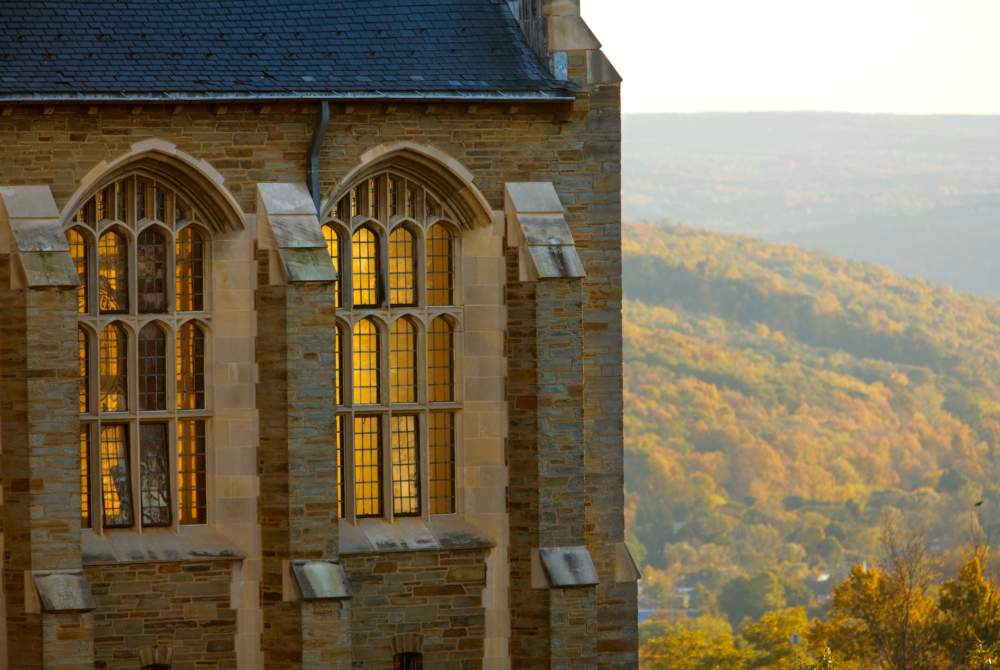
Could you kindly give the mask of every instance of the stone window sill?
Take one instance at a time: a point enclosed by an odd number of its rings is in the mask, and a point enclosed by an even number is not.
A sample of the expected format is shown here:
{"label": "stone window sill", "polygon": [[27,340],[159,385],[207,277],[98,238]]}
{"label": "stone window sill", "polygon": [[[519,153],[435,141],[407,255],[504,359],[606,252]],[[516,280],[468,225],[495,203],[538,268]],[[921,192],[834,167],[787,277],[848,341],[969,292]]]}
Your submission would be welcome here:
{"label": "stone window sill", "polygon": [[417,517],[397,517],[392,523],[380,518],[361,518],[356,525],[343,519],[339,521],[340,537],[339,551],[340,555],[411,551],[437,551],[457,549],[491,548],[496,544],[457,514],[449,515],[431,515],[428,523]]}
{"label": "stone window sill", "polygon": [[244,554],[231,542],[209,526],[181,526],[178,533],[169,528],[146,528],[141,533],[131,529],[105,530],[102,536],[90,528],[82,530],[83,565],[89,565],[140,562],[176,562],[221,559],[239,560],[245,558]]}

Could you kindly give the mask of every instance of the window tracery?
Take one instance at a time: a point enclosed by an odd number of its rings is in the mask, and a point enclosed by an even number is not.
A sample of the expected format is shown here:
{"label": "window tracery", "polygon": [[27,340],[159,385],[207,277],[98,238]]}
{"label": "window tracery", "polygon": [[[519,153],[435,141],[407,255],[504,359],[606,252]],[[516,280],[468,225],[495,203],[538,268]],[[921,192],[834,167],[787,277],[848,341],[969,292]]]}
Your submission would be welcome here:
{"label": "window tracery", "polygon": [[456,260],[460,247],[459,228],[447,206],[422,182],[389,170],[359,181],[332,205],[324,223],[325,240],[340,278],[335,287],[340,322],[335,331],[334,386],[339,409],[334,459],[339,463],[338,504],[341,518],[420,516],[456,513],[456,453],[460,435],[461,396],[456,385],[457,337],[464,319]]}
{"label": "window tracery", "polygon": [[205,372],[210,321],[207,267],[208,235],[197,210],[182,192],[139,170],[98,190],[75,214],[66,233],[81,282],[78,299],[80,376],[80,465],[83,527],[102,529],[203,524],[208,522],[206,441],[211,412]]}

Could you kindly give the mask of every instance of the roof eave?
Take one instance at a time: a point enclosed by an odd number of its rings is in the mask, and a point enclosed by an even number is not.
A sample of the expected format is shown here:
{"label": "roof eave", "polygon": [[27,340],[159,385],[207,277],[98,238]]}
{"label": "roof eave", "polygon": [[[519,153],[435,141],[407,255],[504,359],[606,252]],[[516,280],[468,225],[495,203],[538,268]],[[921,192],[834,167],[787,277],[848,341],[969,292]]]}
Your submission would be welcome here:
{"label": "roof eave", "polygon": [[203,101],[222,102],[300,100],[382,100],[405,101],[571,101],[577,99],[570,87],[546,91],[404,91],[392,92],[370,91],[338,91],[238,92],[193,92],[189,91],[163,92],[22,93],[0,93],[0,103],[93,102],[195,102]]}

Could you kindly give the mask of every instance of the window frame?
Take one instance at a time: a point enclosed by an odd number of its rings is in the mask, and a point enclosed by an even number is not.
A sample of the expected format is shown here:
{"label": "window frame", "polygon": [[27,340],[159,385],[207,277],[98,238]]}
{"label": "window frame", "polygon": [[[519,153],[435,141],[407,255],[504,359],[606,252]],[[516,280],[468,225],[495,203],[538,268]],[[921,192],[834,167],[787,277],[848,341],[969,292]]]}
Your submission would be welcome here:
{"label": "window frame", "polygon": [[[340,241],[340,273],[337,322],[343,336],[341,340],[341,392],[343,401],[338,407],[338,417],[342,420],[343,470],[342,520],[355,524],[365,517],[356,513],[354,416],[379,415],[381,436],[381,518],[391,522],[398,515],[394,514],[392,463],[392,418],[395,414],[416,416],[419,455],[420,513],[416,517],[428,522],[431,515],[429,464],[430,449],[429,438],[430,413],[443,411],[452,413],[454,449],[453,510],[445,514],[459,514],[464,499],[462,495],[463,432],[462,421],[463,394],[462,377],[464,307],[462,299],[462,227],[451,211],[424,181],[390,168],[356,179],[331,200],[322,219],[323,226],[333,228]],[[378,325],[380,350],[380,404],[355,405],[353,383],[353,327],[363,318],[370,318]],[[454,397],[452,402],[429,403],[427,338],[429,324],[441,315],[448,319],[453,331]],[[392,403],[391,327],[399,318],[407,318],[416,328],[417,399],[414,403]],[[368,226],[376,235],[379,247],[379,302],[377,306],[353,306],[353,237],[357,229]],[[428,306],[427,249],[428,230],[439,224],[452,235],[452,305]],[[390,298],[390,235],[403,226],[413,235],[415,299],[411,305],[392,305]],[[370,217],[369,182],[372,178],[377,180],[379,218]],[[415,195],[415,218],[408,215],[406,199],[409,191]],[[391,207],[389,179],[396,181],[396,207]],[[356,196],[358,216],[350,216],[352,194]]]}
{"label": "window frame", "polygon": [[[148,529],[180,531],[182,518],[179,473],[179,424],[183,421],[203,421],[206,462],[204,497],[206,504],[204,524],[211,525],[214,521],[211,448],[213,407],[210,372],[214,358],[212,253],[213,235],[184,189],[138,169],[117,177],[94,192],[64,226],[64,232],[74,231],[84,238],[90,263],[86,269],[88,310],[78,314],[78,327],[88,337],[89,373],[86,385],[90,411],[80,412],[81,431],[88,431],[90,444],[87,480],[90,493],[90,522],[86,532],[143,532]],[[129,527],[110,527],[105,524],[100,451],[101,425],[121,424],[126,426],[133,524]],[[141,467],[143,448],[140,438],[141,424],[165,424],[166,431],[171,523],[143,526]],[[114,322],[126,332],[128,344],[127,412],[100,412],[100,332]],[[113,230],[125,239],[129,267],[127,281],[128,311],[112,313],[101,312],[99,302],[99,259],[96,251],[102,235]],[[204,335],[204,409],[182,410],[177,405],[177,340],[180,329],[192,322]],[[166,409],[142,410],[139,404],[139,333],[152,323],[166,336]],[[138,239],[149,229],[162,237],[165,248],[164,309],[154,312],[140,311],[138,277]],[[177,244],[184,231],[198,232],[202,241],[201,311],[177,311]],[[139,218],[138,182],[146,183],[147,217]],[[97,222],[95,196],[104,193],[107,217]],[[158,194],[161,194],[166,221],[156,218]]]}

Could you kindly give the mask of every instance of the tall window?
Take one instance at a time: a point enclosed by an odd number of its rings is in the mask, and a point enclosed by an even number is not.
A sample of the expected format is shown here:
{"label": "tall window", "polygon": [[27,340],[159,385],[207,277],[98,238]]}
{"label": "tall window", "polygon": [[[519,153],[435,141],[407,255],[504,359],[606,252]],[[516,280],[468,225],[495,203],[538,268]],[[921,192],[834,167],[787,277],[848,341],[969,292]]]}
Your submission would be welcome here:
{"label": "tall window", "polygon": [[136,172],[102,188],[75,215],[66,234],[82,285],[79,292],[80,464],[83,526],[99,532],[117,528],[173,527],[179,524],[204,524],[208,521],[206,456],[210,403],[205,372],[209,337],[202,322],[191,321],[189,312],[205,313],[208,302],[206,264],[210,243],[197,208],[180,192],[150,175]]}
{"label": "tall window", "polygon": [[338,508],[341,518],[418,516],[432,514],[454,514],[457,510],[457,457],[461,436],[461,394],[456,383],[459,337],[464,319],[456,260],[461,247],[460,228],[448,206],[421,182],[389,170],[358,182],[332,205],[324,221],[326,241],[336,269],[344,268],[337,288],[340,321],[334,331],[336,355],[332,371],[338,408],[337,437],[330,455],[338,464]]}
{"label": "tall window", "polygon": [[[323,229],[329,253],[333,262],[334,269],[339,275],[342,266],[341,259],[341,241],[340,236],[336,229],[333,225],[325,225]],[[335,306],[341,308],[341,281],[334,282]]]}

